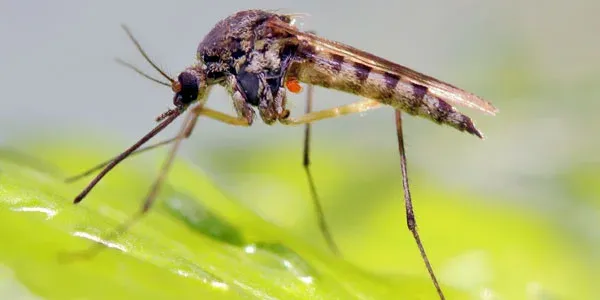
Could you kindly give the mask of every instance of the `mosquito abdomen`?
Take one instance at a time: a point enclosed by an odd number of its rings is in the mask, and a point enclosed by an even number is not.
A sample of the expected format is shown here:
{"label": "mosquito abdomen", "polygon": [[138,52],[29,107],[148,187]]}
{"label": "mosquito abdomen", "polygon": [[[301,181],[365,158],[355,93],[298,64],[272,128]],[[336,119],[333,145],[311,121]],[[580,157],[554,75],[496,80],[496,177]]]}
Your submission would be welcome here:
{"label": "mosquito abdomen", "polygon": [[439,124],[445,124],[453,127],[461,131],[466,131],[481,138],[482,134],[478,131],[470,118],[460,113],[450,104],[429,92],[427,87],[410,81],[400,74],[390,73],[362,62],[347,58],[341,55],[322,50],[318,51],[311,46],[303,45],[300,50],[299,63],[293,64],[288,75],[296,77],[303,82],[351,93],[366,98],[372,99],[401,110],[410,114],[427,118]]}

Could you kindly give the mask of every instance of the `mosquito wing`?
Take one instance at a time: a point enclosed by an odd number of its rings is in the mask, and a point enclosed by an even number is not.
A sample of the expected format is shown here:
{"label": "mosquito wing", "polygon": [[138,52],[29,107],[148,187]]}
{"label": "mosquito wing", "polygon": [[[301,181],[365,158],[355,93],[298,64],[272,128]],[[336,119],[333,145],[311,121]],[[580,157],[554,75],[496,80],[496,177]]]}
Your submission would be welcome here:
{"label": "mosquito wing", "polygon": [[293,35],[300,41],[308,42],[316,47],[320,47],[326,50],[363,63],[380,70],[384,72],[393,73],[409,82],[421,85],[428,87],[429,92],[443,100],[461,106],[477,109],[490,115],[494,115],[499,111],[491,103],[475,95],[457,87],[424,74],[361,50],[344,44],[326,39],[311,33],[301,31],[289,24],[277,19],[273,19],[268,25],[275,30],[281,30]]}

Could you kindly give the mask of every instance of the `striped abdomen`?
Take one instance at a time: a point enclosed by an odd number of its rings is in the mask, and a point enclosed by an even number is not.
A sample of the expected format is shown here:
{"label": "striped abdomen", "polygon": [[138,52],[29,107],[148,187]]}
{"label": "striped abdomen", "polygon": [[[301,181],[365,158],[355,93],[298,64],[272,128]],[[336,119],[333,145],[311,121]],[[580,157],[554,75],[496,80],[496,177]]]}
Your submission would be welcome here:
{"label": "striped abdomen", "polygon": [[466,131],[481,138],[481,134],[475,127],[470,118],[462,114],[445,101],[429,92],[427,87],[410,81],[405,75],[387,71],[382,68],[374,67],[361,61],[323,50],[318,52],[313,46],[304,45],[299,48],[297,56],[298,62],[292,65],[287,75],[296,77],[303,82],[351,93],[367,98],[372,99],[401,110],[410,114],[425,117],[439,124],[449,125],[461,131]]}

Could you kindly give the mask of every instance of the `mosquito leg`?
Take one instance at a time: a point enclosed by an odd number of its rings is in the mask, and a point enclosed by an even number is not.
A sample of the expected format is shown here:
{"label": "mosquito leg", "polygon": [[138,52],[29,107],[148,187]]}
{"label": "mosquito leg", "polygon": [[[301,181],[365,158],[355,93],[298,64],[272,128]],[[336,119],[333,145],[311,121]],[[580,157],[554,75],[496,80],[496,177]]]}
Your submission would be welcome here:
{"label": "mosquito leg", "polygon": [[[341,252],[335,242],[327,224],[322,206],[310,168],[311,161],[310,160],[310,151],[311,131],[312,123],[308,122],[305,125],[303,147],[303,165],[307,178],[313,203],[318,220],[319,227],[329,247],[334,254],[341,256]],[[314,85],[308,85],[307,89],[305,114],[310,114],[312,111],[314,92]],[[314,30],[309,32],[315,34]]]}
{"label": "mosquito leg", "polygon": [[205,107],[201,107],[193,109],[200,115],[231,125],[238,126],[243,126],[245,127],[250,126],[251,122],[247,117],[232,116],[212,109]]}
{"label": "mosquito leg", "polygon": [[248,126],[246,119],[230,116],[211,109],[205,108],[201,105],[200,105],[193,108],[191,112],[188,114],[183,126],[179,133],[176,137],[171,149],[167,156],[167,158],[162,167],[149,192],[139,213],[141,215],[145,214],[153,204],[165,178],[165,177],[173,162],[177,151],[183,139],[186,138],[187,133],[193,129],[199,116],[204,115],[214,119],[216,119],[226,123],[244,126]]}
{"label": "mosquito leg", "polygon": [[[112,162],[115,158],[114,157],[101,163],[79,174],[70,177],[65,179],[65,183],[70,183],[76,181],[85,177],[103,168]],[[129,155],[129,157],[146,152],[153,149],[169,144],[177,140],[177,136],[172,138],[168,139],[148,146],[140,148]],[[190,122],[189,127],[190,128],[189,133],[184,136],[185,139],[190,135],[193,128],[195,124],[195,120],[194,123]]]}
{"label": "mosquito leg", "polygon": [[[183,138],[185,133],[185,129],[189,126],[193,116],[195,118],[196,116],[193,111],[188,113],[184,121],[182,129],[180,130],[163,166],[160,171],[158,176],[151,188],[140,210],[134,215],[114,229],[104,240],[111,240],[126,231],[147,212],[152,205],[167,172],[172,163],[176,153]],[[66,257],[71,259],[79,257],[90,258],[104,248],[104,244],[99,243],[81,252],[71,253]],[[104,171],[100,175],[106,174],[111,165],[116,165],[119,161],[118,159],[114,159]],[[81,194],[76,199],[82,199]],[[83,192],[90,191],[87,188]],[[101,178],[100,176],[95,178]],[[130,153],[134,151],[133,149]]]}
{"label": "mosquito leg", "polygon": [[409,186],[407,167],[407,163],[404,146],[401,111],[397,110],[395,112],[395,120],[397,132],[398,143],[398,147],[400,158],[400,163],[403,180],[403,187],[404,193],[407,224],[409,229],[412,233],[418,247],[423,260],[429,273],[431,279],[441,300],[444,300],[445,298],[434,272],[418,233],[416,221],[413,208]]}
{"label": "mosquito leg", "polygon": [[[203,108],[203,103],[193,108],[189,116],[194,116],[194,119],[186,119],[184,126],[174,141],[177,146],[186,131],[187,126],[192,130],[198,116],[203,114],[211,118],[233,125],[250,126],[253,120],[254,112],[242,96],[239,86],[237,86],[235,76],[229,76],[229,90],[238,111],[238,117],[230,116],[208,108]],[[103,169],[74,200],[75,204],[81,202],[86,196],[105,175],[122,161],[137,150],[145,143],[165,128],[184,112],[184,108],[179,108],[175,110],[170,110],[165,114],[161,115],[158,119],[161,120],[159,124],[137,142],[122,153],[109,163]],[[147,60],[149,60],[137,42],[135,41],[126,27],[124,28]]]}
{"label": "mosquito leg", "polygon": [[341,255],[339,250],[333,239],[326,223],[322,207],[317,193],[316,188],[310,169],[310,142],[311,122],[344,115],[361,112],[376,108],[380,106],[379,102],[372,100],[365,100],[350,104],[320,111],[312,112],[313,86],[309,85],[307,95],[306,113],[298,118],[293,118],[289,117],[284,119],[280,119],[281,123],[287,125],[296,125],[305,124],[303,165],[306,172],[315,211],[318,217],[319,227],[331,250],[337,255]]}
{"label": "mosquito leg", "polygon": [[127,158],[130,154],[134,152],[145,143],[165,128],[177,118],[183,111],[179,110],[165,119],[133,145],[120,154],[113,160],[108,164],[105,167],[80,193],[80,194],[76,196],[73,202],[76,204],[82,201],[86,196],[105,175],[122,161]]}
{"label": "mosquito leg", "polygon": [[138,213],[131,218],[129,222],[123,223],[122,231],[126,231],[137,219],[149,211],[155,200],[168,172],[174,161],[175,155],[182,141],[186,136],[188,129],[191,131],[196,123],[197,119],[201,114],[228,124],[244,126],[249,126],[250,124],[246,118],[240,117],[234,117],[208,108],[204,108],[203,105],[198,105],[188,114],[183,126],[176,138],[169,153],[168,153],[167,158],[163,165],[148,194],[145,199],[141,209]]}
{"label": "mosquito leg", "polygon": [[[104,239],[110,240],[126,231],[145,214],[147,213],[154,203],[167,174],[174,160],[177,151],[180,145],[182,140],[189,136],[195,125],[199,116],[205,116],[229,124],[241,126],[249,126],[247,119],[243,117],[238,117],[232,116],[198,105],[189,112],[184,121],[183,126],[175,138],[170,139],[174,143],[160,171],[144,201],[139,211],[134,215],[119,226],[108,236]],[[104,244],[96,244],[96,245],[80,253],[76,253],[76,256],[86,257],[90,257],[94,255],[103,248]]]}
{"label": "mosquito leg", "polygon": [[285,119],[280,119],[280,122],[285,125],[299,125],[313,122],[321,120],[326,119],[337,117],[350,114],[364,112],[376,108],[381,107],[382,104],[374,100],[368,99],[349,104],[319,111],[307,113],[299,117],[295,118],[289,117]]}
{"label": "mosquito leg", "polygon": [[[310,169],[310,144],[311,122],[305,123],[303,151],[303,165],[307,178],[314,207],[318,220],[318,225],[329,247],[334,254],[341,256],[341,254],[335,242],[327,224],[323,210]],[[313,100],[314,86],[309,84],[307,91],[306,108],[305,113],[307,114],[311,113]]]}
{"label": "mosquito leg", "polygon": [[[205,116],[227,124],[239,126],[248,126],[246,120],[233,116],[228,115],[208,108],[202,108],[199,116]],[[65,179],[65,182],[70,183],[79,180],[101,169],[111,163],[117,157],[114,157],[97,165],[77,175]],[[145,147],[140,148],[130,154],[129,157],[146,152],[153,149],[169,144],[177,140],[177,137],[173,137]],[[195,127],[198,118],[196,118],[188,124],[188,128],[185,132],[184,138],[189,138]]]}

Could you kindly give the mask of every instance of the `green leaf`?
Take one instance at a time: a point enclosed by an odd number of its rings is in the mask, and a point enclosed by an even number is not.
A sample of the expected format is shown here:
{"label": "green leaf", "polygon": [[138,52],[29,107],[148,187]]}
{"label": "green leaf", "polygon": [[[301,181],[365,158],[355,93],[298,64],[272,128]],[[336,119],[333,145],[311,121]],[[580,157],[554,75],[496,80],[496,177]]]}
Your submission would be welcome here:
{"label": "green leaf", "polygon": [[[124,234],[112,239],[108,238],[114,228],[129,219],[138,210],[159,166],[160,156],[145,157],[143,163],[137,158],[118,167],[97,186],[81,204],[74,206],[71,201],[87,183],[89,178],[73,184],[65,184],[63,179],[105,159],[107,154],[61,142],[60,148],[39,144],[31,146],[38,160],[8,151],[0,152],[0,238],[3,242],[0,252],[0,299],[138,299],[436,299],[436,295],[412,238],[405,225],[399,174],[395,167],[372,161],[342,161],[334,152],[315,155],[314,172],[328,220],[344,257],[336,257],[329,252],[317,228],[302,168],[290,161],[289,157],[300,157],[297,149],[248,149],[232,151],[217,150],[200,156],[200,162],[208,157],[221,172],[209,178],[191,162],[180,159],[175,164],[153,210]],[[589,249],[558,224],[530,210],[493,200],[494,196],[472,195],[466,192],[431,189],[435,184],[416,176],[412,177],[413,195],[422,238],[448,299],[591,299],[594,275],[589,258]],[[76,257],[99,240],[110,246],[91,258]]]}
{"label": "green leaf", "polygon": [[[101,156],[91,154],[89,149],[76,152],[82,155],[65,157],[65,151],[37,145],[38,153],[44,153],[44,158],[61,166],[63,170],[30,159],[4,153],[0,165],[0,237],[4,245],[0,250],[0,275],[7,286],[0,289],[0,298],[91,299],[174,299],[383,299],[417,295],[428,298],[436,294],[427,276],[396,276],[392,278],[372,275],[329,253],[326,249],[313,246],[269,223],[252,211],[224,195],[200,171],[191,169],[184,162],[177,163],[153,210],[123,235],[107,240],[114,228],[131,217],[139,206],[151,179],[141,166],[123,166],[105,178],[80,205],[72,205],[72,200],[88,180],[69,185],[62,182],[67,174],[73,174],[101,160]],[[109,246],[90,258],[80,255],[93,248],[97,241]],[[449,289],[449,295],[461,295]]]}

